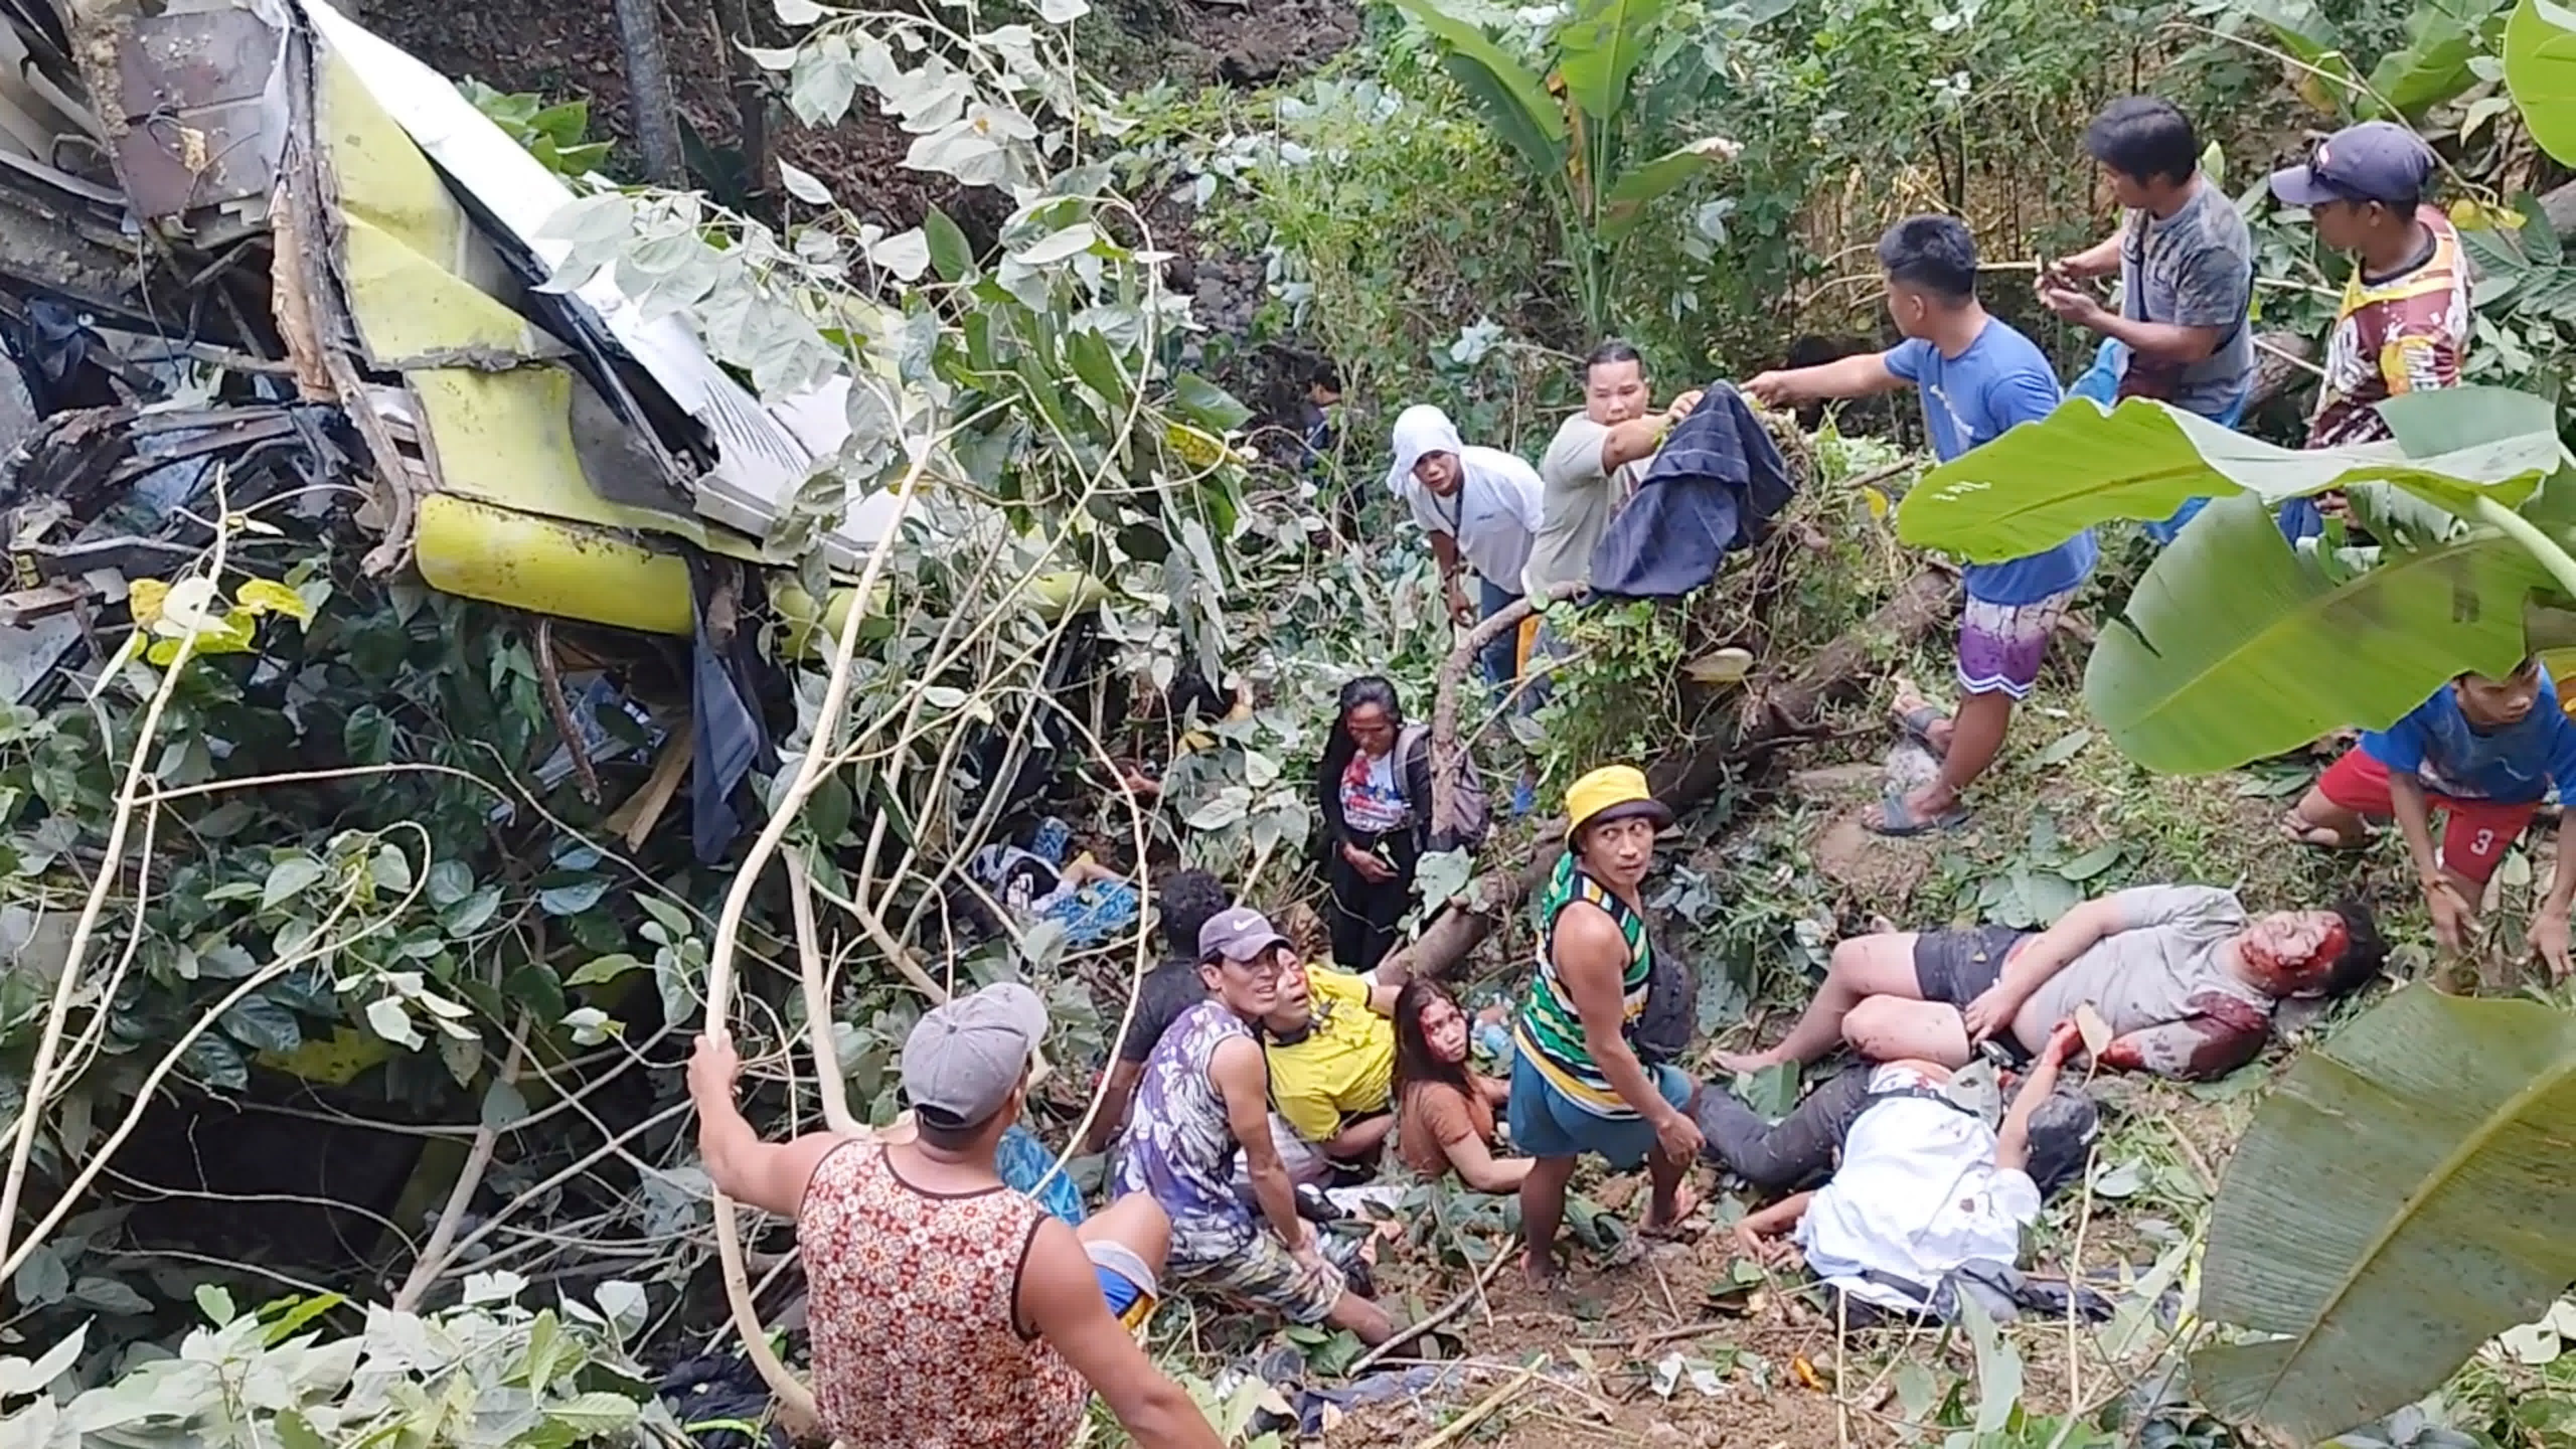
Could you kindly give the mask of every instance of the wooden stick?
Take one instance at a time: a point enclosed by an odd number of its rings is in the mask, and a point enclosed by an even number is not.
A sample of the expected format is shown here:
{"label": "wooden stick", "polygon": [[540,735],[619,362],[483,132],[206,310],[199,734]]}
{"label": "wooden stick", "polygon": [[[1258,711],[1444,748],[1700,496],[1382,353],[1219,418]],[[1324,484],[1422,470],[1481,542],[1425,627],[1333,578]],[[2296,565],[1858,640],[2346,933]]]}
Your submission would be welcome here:
{"label": "wooden stick", "polygon": [[1456,1440],[1529,1386],[1549,1360],[1543,1357],[1539,1363],[1523,1369],[1519,1376],[1472,1406],[1438,1432],[1418,1443],[1414,1449],[1437,1449]]}
{"label": "wooden stick", "polygon": [[1478,1299],[1484,1286],[1496,1276],[1501,1266],[1513,1256],[1508,1245],[1497,1247],[1494,1256],[1467,1290],[1437,1311],[1404,1328],[1354,1361],[1345,1372],[1344,1378],[1354,1378],[1397,1349],[1462,1313],[1467,1306]]}

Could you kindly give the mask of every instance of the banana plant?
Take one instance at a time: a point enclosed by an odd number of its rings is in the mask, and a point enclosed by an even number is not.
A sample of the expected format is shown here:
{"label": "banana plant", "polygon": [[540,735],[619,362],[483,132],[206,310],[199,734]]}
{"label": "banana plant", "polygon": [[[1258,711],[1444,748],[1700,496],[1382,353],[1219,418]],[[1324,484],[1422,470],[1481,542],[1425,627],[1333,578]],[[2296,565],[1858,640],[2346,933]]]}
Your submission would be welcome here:
{"label": "banana plant", "polygon": [[[1445,10],[1434,0],[1395,0],[1439,45],[1444,67],[1470,98],[1492,131],[1528,168],[1557,213],[1586,322],[1595,337],[1611,331],[1615,256],[1654,202],[1738,152],[1734,143],[1714,136],[1641,157],[1683,102],[1695,98],[1710,76],[1699,46],[1674,44],[1665,27],[1671,0],[1574,0],[1569,13],[1542,39],[1540,64],[1534,68],[1477,23]],[[1639,95],[1632,84],[1651,55],[1670,52],[1679,69]]]}
{"label": "banana plant", "polygon": [[[2526,652],[2525,610],[2535,595],[2576,600],[2576,482],[2548,400],[2500,388],[2466,387],[2398,396],[2380,407],[2396,438],[2389,442],[2306,451],[2279,448],[2154,401],[2132,398],[2111,411],[2082,399],[1925,474],[1898,511],[1900,538],[1985,563],[2031,554],[2102,521],[2163,518],[2189,496],[2217,499],[2156,561],[2100,638],[2086,671],[2086,704],[2122,751],[2146,767],[2170,773],[2209,773],[2296,747],[2339,725],[2385,728],[2462,669],[2504,674]],[[2346,489],[2378,542],[2371,548],[2292,547],[2273,525],[2270,512],[2282,501]]]}

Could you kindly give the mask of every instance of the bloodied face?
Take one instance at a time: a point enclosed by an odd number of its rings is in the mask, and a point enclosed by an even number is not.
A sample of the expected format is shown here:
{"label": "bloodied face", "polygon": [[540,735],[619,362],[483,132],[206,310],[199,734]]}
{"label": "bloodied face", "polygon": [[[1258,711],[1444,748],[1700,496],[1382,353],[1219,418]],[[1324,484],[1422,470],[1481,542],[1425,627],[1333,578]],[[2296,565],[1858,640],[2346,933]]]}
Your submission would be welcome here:
{"label": "bloodied face", "polygon": [[1459,1063],[1467,1059],[1470,1037],[1466,1017],[1460,1007],[1445,997],[1434,995],[1423,1002],[1420,1012],[1420,1024],[1425,1040],[1433,1054],[1442,1062]]}
{"label": "bloodied face", "polygon": [[2248,984],[2276,997],[2307,995],[2322,991],[2349,944],[2348,929],[2342,917],[2332,910],[2271,913],[2254,920],[2236,941]]}

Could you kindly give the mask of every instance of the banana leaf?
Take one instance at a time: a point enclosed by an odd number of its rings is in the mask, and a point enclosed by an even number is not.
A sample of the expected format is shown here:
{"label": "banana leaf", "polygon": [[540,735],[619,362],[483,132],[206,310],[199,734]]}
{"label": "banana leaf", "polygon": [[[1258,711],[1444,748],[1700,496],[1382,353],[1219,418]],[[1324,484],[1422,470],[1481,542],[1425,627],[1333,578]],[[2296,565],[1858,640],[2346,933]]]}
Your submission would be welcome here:
{"label": "banana leaf", "polygon": [[2288,1443],[2312,1444],[2388,1413],[2435,1390],[2487,1339],[2540,1317],[2576,1276],[2576,1064],[2576,1018],[2531,1002],[2463,1000],[2416,987],[2402,989],[2296,1063],[2263,1106],[2230,1162],[2211,1218],[2199,1313],[2249,1337],[2201,1349],[2189,1361],[2197,1395],[2223,1420],[2260,1422]]}
{"label": "banana leaf", "polygon": [[1630,83],[1664,20],[1670,0],[1577,0],[1572,15],[1555,30],[1557,71],[1570,97],[1597,128],[1614,123],[1631,102]]}
{"label": "banana leaf", "polygon": [[2418,552],[2384,551],[2379,565],[2349,579],[2336,578],[2331,560],[2296,550],[2282,538],[2260,495],[2243,493],[2214,502],[2158,557],[2132,594],[2123,616],[2104,629],[2085,673],[2086,705],[2125,755],[2149,769],[2182,775],[2218,771],[2305,745],[2330,729],[2350,725],[2384,729],[2462,670],[2506,675],[2524,655],[2523,601],[2549,579],[2539,562],[2512,541],[2489,534]]}
{"label": "banana leaf", "polygon": [[1597,230],[1604,245],[1616,246],[1644,219],[1651,203],[1735,153],[1732,143],[1716,137],[1708,137],[1639,164],[1625,171],[1609,190]]}
{"label": "banana leaf", "polygon": [[1563,113],[1537,74],[1503,50],[1480,26],[1442,10],[1433,0],[1395,0],[1397,7],[1421,24],[1441,45],[1444,66],[1481,109],[1498,134],[1540,178],[1554,175],[1563,165],[1567,129]]}
{"label": "banana leaf", "polygon": [[2561,163],[2576,164],[2576,12],[2549,0],[2520,0],[2507,23],[2503,48],[2504,72],[2510,94],[2535,142]]}
{"label": "banana leaf", "polygon": [[2480,492],[2509,508],[2520,504],[2564,456],[2547,402],[2498,388],[2460,388],[2403,397],[2408,424],[2397,441],[2315,450],[2284,449],[2156,401],[2132,398],[2107,411],[2089,399],[2072,399],[2038,423],[2026,423],[1924,475],[1898,510],[1899,537],[1913,545],[1940,548],[1976,562],[1999,562],[2044,551],[2090,526],[2116,519],[2154,520],[2170,516],[2187,498],[2253,495],[2268,504],[2379,479],[2457,509]]}

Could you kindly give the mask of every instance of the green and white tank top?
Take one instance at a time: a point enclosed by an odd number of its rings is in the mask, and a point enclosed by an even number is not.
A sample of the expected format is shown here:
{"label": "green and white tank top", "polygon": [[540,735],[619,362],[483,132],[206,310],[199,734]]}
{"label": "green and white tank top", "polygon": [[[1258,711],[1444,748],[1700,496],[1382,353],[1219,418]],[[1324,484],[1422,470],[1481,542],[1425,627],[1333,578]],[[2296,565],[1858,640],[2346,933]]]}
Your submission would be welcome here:
{"label": "green and white tank top", "polygon": [[1540,903],[1537,967],[1529,999],[1518,1019],[1515,1038],[1522,1054],[1557,1091],[1579,1106],[1604,1118],[1627,1119],[1638,1115],[1611,1086],[1588,1049],[1582,1019],[1552,957],[1557,924],[1565,908],[1578,901],[1589,902],[1611,915],[1629,946],[1629,959],[1622,977],[1622,1032],[1631,1028],[1645,1009],[1652,970],[1652,952],[1643,918],[1580,869],[1570,851],[1561,858]]}

